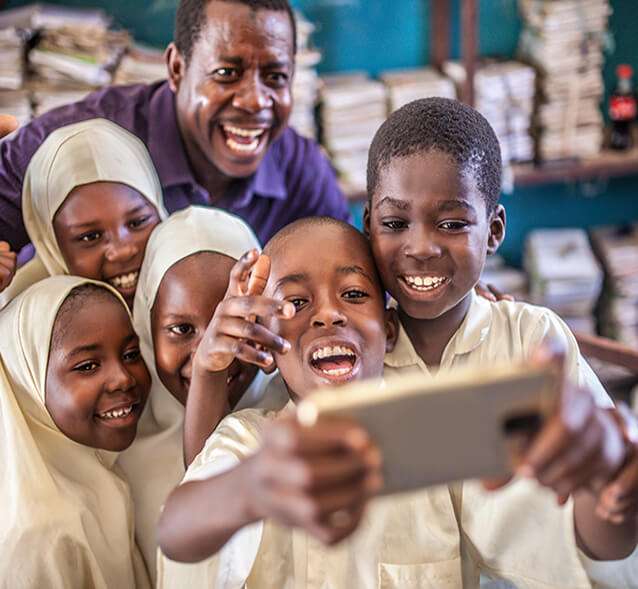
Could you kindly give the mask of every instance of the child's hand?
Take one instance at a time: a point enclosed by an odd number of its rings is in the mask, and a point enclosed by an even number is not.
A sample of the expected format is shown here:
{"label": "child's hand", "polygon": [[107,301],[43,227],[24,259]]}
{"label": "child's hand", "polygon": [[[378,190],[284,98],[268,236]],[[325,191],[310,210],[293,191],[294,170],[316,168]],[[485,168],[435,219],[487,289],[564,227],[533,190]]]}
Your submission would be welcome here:
{"label": "child's hand", "polygon": [[[619,429],[607,410],[598,407],[589,391],[564,381],[558,405],[531,443],[518,470],[519,475],[536,478],[541,484],[550,488],[558,494],[560,503],[565,501],[566,497],[578,489],[588,488],[597,492],[613,477],[625,459],[625,447]],[[542,361],[553,362],[562,373],[563,354],[559,351],[546,350],[541,351]]]}
{"label": "child's hand", "polygon": [[381,488],[381,455],[364,430],[349,421],[332,419],[319,422],[311,427],[303,427],[292,418],[275,421],[265,433],[262,449],[252,457],[245,488],[251,494],[248,501],[254,520],[271,518],[283,525],[302,528],[326,544],[333,544],[348,536],[360,522],[367,500]]}
{"label": "child's hand", "polygon": [[18,120],[14,117],[10,115],[0,114],[0,138],[5,136],[17,129],[19,125]]}
{"label": "child's hand", "polygon": [[10,247],[8,243],[0,240],[0,293],[9,286],[15,274],[17,265],[17,253],[10,251]]}
{"label": "child's hand", "polygon": [[596,512],[599,517],[614,524],[622,524],[638,517],[638,419],[625,404],[619,404],[617,410],[624,433],[624,437],[629,449],[629,456],[623,467],[614,479],[602,489],[596,508]]}
{"label": "child's hand", "polygon": [[515,301],[514,297],[510,294],[504,293],[495,286],[491,284],[487,284],[482,282],[478,282],[475,287],[475,290],[478,295],[492,302],[496,302],[504,300],[507,301]]}
{"label": "child's hand", "polygon": [[289,343],[263,325],[256,323],[256,319],[276,316],[284,319],[294,317],[295,307],[290,303],[261,296],[268,277],[263,275],[258,279],[251,279],[251,271],[255,268],[260,257],[256,250],[251,250],[236,263],[231,272],[229,285],[225,297],[218,306],[196,351],[194,362],[194,366],[209,372],[219,372],[227,369],[236,358],[242,361],[266,368],[273,364],[273,352],[284,354],[291,348]]}

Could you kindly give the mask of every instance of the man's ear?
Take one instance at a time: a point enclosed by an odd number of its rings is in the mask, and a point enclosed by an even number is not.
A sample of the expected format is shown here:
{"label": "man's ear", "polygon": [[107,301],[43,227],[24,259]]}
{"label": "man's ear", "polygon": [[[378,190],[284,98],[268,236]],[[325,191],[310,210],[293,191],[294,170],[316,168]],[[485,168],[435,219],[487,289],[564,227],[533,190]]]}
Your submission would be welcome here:
{"label": "man's ear", "polygon": [[504,207],[500,204],[495,207],[490,219],[489,234],[487,248],[488,255],[494,255],[504,240],[506,232],[506,213]]}
{"label": "man's ear", "polygon": [[365,236],[369,239],[370,235],[370,203],[371,202],[367,201],[364,208],[363,217],[363,232]]}
{"label": "man's ear", "polygon": [[175,94],[179,89],[180,84],[184,76],[186,65],[182,56],[176,46],[174,42],[171,42],[166,49],[164,53],[164,56],[167,67],[169,86]]}
{"label": "man's ear", "polygon": [[399,331],[399,321],[396,309],[392,308],[386,309],[385,314],[384,322],[386,333],[386,353],[392,352],[397,342]]}

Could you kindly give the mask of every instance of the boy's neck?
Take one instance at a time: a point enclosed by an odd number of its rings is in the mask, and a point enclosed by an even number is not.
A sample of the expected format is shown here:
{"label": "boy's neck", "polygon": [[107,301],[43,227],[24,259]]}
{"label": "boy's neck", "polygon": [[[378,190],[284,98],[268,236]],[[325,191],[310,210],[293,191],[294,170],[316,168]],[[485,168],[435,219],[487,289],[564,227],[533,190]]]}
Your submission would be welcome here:
{"label": "boy's neck", "polygon": [[419,356],[427,366],[436,366],[440,365],[445,348],[457,331],[468,313],[472,298],[471,291],[465,298],[454,307],[438,317],[431,319],[419,319],[408,316],[400,307],[398,310],[399,318],[411,342]]}

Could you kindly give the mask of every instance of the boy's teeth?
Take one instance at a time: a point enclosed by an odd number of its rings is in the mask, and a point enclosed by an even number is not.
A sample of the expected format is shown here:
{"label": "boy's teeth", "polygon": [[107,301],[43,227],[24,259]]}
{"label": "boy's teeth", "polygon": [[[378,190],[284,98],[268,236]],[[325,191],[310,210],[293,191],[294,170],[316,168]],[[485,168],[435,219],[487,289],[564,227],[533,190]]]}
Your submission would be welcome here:
{"label": "boy's teeth", "polygon": [[348,347],[344,346],[325,346],[314,351],[312,355],[312,359],[315,360],[326,358],[329,358],[337,356],[350,356],[354,357],[356,355],[354,351]]}
{"label": "boy's teeth", "polygon": [[346,368],[324,369],[321,371],[328,375],[333,376],[341,376],[350,373],[352,369],[346,367]]}
{"label": "boy's teeth", "polygon": [[433,290],[448,280],[444,277],[434,276],[421,276],[405,275],[404,278],[408,285],[417,290],[424,291]]}
{"label": "boy's teeth", "polygon": [[133,272],[115,277],[109,280],[109,283],[113,286],[117,288],[129,289],[135,287],[139,276],[139,272]]}
{"label": "boy's teeth", "polygon": [[131,412],[133,408],[133,405],[124,408],[107,411],[99,414],[99,417],[103,419],[113,419],[122,418],[128,416]]}

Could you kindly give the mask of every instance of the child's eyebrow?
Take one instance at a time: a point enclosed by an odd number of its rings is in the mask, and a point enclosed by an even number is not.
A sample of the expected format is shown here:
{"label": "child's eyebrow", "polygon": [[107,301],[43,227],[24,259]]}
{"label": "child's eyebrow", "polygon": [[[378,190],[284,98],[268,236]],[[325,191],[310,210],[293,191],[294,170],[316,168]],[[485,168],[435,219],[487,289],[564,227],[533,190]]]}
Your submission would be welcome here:
{"label": "child's eyebrow", "polygon": [[76,347],[72,351],[65,355],[65,360],[69,360],[74,357],[84,353],[93,352],[99,350],[101,346],[98,344],[87,344],[89,345],[84,345]]}
{"label": "child's eyebrow", "polygon": [[375,280],[371,276],[370,274],[366,272],[363,268],[357,265],[350,265],[348,266],[342,266],[337,268],[337,273],[342,275],[357,274],[362,276],[370,282],[374,284]]}
{"label": "child's eyebrow", "polygon": [[406,201],[387,196],[378,201],[374,208],[378,209],[385,204],[392,206],[401,210],[409,210],[411,207],[410,203]]}
{"label": "child's eyebrow", "polygon": [[[67,228],[72,229],[79,229],[91,227],[99,224],[101,219],[96,219],[89,221],[75,224],[71,223],[67,225]],[[125,216],[129,216],[134,215],[152,206],[150,203],[143,203],[136,206],[125,212]]]}
{"label": "child's eyebrow", "polygon": [[286,284],[290,283],[294,283],[298,284],[299,283],[308,281],[308,275],[305,273],[298,273],[296,274],[291,274],[283,277],[276,282],[274,287],[274,291],[278,290]]}
{"label": "child's eyebrow", "polygon": [[449,199],[437,202],[437,210],[440,212],[445,212],[458,209],[464,209],[472,213],[476,213],[475,208],[468,202],[464,200],[456,199]]}

